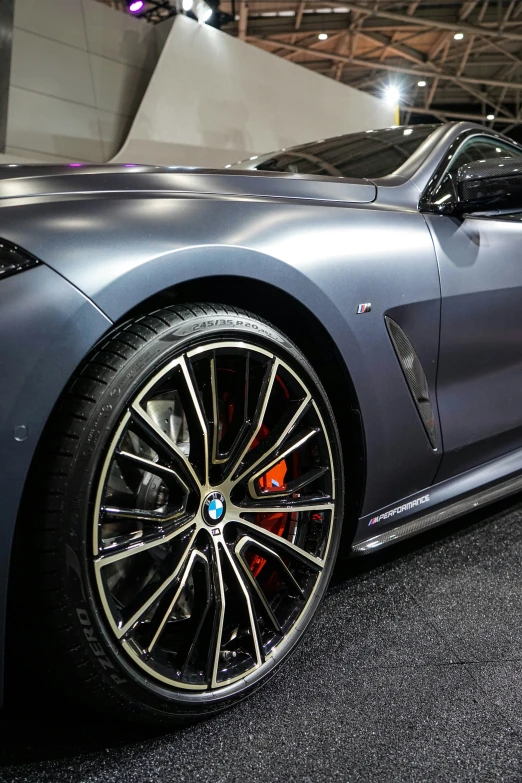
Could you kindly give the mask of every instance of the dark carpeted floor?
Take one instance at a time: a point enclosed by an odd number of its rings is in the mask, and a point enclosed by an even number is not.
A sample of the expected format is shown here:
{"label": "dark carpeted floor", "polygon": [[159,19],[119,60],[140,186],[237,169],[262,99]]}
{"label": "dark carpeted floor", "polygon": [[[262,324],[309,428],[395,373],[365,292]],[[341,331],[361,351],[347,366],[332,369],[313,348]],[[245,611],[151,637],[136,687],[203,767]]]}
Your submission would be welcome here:
{"label": "dark carpeted floor", "polygon": [[242,705],[206,723],[169,734],[113,725],[92,725],[73,713],[58,722],[50,705],[49,720],[32,717],[30,704],[24,721],[4,713],[0,718],[0,781],[70,781],[74,783],[139,783],[249,781],[300,783],[331,781],[522,781],[522,506],[519,498],[369,559],[341,564],[316,622],[298,652],[267,686]]}

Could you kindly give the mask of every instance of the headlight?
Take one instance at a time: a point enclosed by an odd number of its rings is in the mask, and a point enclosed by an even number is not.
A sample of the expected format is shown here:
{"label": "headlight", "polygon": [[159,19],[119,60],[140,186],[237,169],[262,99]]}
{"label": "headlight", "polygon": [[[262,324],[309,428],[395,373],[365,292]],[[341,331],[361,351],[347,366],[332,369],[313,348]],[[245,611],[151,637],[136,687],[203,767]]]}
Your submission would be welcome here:
{"label": "headlight", "polygon": [[38,259],[34,257],[12,244],[0,240],[0,280],[11,275],[21,272],[36,266],[41,263]]}

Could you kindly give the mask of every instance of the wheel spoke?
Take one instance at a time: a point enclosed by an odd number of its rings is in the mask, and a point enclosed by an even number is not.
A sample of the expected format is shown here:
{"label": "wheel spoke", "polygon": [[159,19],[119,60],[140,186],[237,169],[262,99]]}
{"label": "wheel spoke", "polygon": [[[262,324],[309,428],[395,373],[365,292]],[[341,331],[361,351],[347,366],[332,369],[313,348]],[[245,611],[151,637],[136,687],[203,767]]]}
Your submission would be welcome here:
{"label": "wheel spoke", "polygon": [[183,567],[190,552],[197,534],[196,529],[191,536],[188,543],[179,560],[178,564],[172,572],[162,583],[147,600],[145,600],[137,611],[135,611],[131,618],[117,629],[117,636],[121,638],[126,635],[129,630],[135,625],[151,606],[174,581]]}
{"label": "wheel spoke", "polygon": [[248,483],[249,490],[252,497],[256,498],[263,497],[256,490],[254,482],[275,465],[298,449],[318,434],[319,430],[314,428],[294,436],[283,450],[268,462],[266,461],[270,455],[274,453],[274,449],[271,449],[269,454],[265,455],[261,458],[248,470],[242,475],[247,475],[251,473],[252,468],[258,467],[254,475],[251,476]]}
{"label": "wheel spoke", "polygon": [[220,415],[219,410],[218,384],[216,362],[215,351],[210,362],[211,384],[212,406],[212,428],[213,432],[212,439],[212,462],[215,464],[225,461],[218,458],[219,422]]}
{"label": "wheel spoke", "polygon": [[278,501],[277,493],[267,493],[267,496],[256,502],[252,502],[238,507],[242,519],[244,514],[263,513],[280,513],[305,511],[318,512],[333,510],[334,506],[332,498],[329,495],[304,497],[297,499],[288,499],[282,498]]}
{"label": "wheel spoke", "polygon": [[273,387],[279,365],[278,359],[273,359],[266,369],[252,422],[248,430],[245,443],[240,446],[240,453],[231,460],[231,464],[227,472],[228,475],[233,475],[238,469],[243,459],[251,447],[259,431],[266,411]]}
{"label": "wheel spoke", "polygon": [[231,440],[223,452],[220,440],[220,389],[218,361],[218,354],[214,352],[210,362],[213,431],[212,440],[212,465],[226,464],[237,451],[244,438],[249,425],[248,420],[248,403],[250,391],[250,355],[247,351],[244,358],[244,367],[241,373],[237,367],[231,372],[232,380],[233,419],[231,423],[236,431]]}
{"label": "wheel spoke", "polygon": [[217,687],[217,680],[225,611],[225,595],[219,548],[217,542],[214,547],[214,563],[215,567],[213,570],[214,578],[213,582],[214,586],[214,601],[215,609],[214,624],[209,654],[209,670],[207,676],[211,688]]}
{"label": "wheel spoke", "polygon": [[[207,557],[205,557],[205,575],[206,591],[204,607],[201,607],[201,613],[190,644],[186,650],[185,659],[181,669],[181,675],[182,679],[186,677],[188,668],[193,657],[196,653],[201,636],[207,620],[208,614],[210,610],[212,602],[211,585],[211,567]],[[209,682],[208,677],[206,682]]]}
{"label": "wheel spoke", "polygon": [[306,437],[299,438],[292,441],[293,445],[269,462],[272,455],[278,452],[280,448],[304,414],[310,401],[310,396],[307,392],[307,394],[277,440],[251,465],[233,478],[233,484],[235,485],[249,475],[257,468],[259,468],[254,478],[262,474],[296,448],[299,448],[307,439],[315,434],[315,430],[311,430]]}
{"label": "wheel spoke", "polygon": [[[244,536],[236,546],[236,552],[240,552],[248,544],[253,544],[256,551],[260,551],[264,552],[274,559],[282,570],[286,578],[298,592],[301,596],[305,593],[278,553],[251,537]],[[245,564],[248,568],[248,564],[244,561]]]}
{"label": "wheel spoke", "polygon": [[164,545],[196,525],[195,524],[193,515],[186,515],[174,530],[167,534],[162,531],[157,534],[154,538],[143,541],[141,540],[137,541],[131,537],[128,543],[123,542],[116,551],[113,551],[109,554],[100,554],[95,560],[95,564],[97,568],[101,568],[113,562],[127,558],[157,546]]}
{"label": "wheel spoke", "polygon": [[183,515],[183,511],[176,512],[169,515],[165,515],[160,513],[150,512],[143,511],[139,509],[128,509],[115,506],[102,506],[99,511],[106,517],[112,517],[119,520],[126,519],[133,519],[158,525],[164,523],[170,522]]}
{"label": "wheel spoke", "polygon": [[204,468],[204,477],[201,485],[208,485],[209,479],[209,438],[208,427],[200,397],[193,380],[192,374],[185,358],[181,358],[180,363],[192,404],[195,413],[201,430],[201,436],[203,440]]}
{"label": "wheel spoke", "polygon": [[193,487],[199,490],[202,485],[191,462],[181,450],[156,424],[152,419],[139,404],[134,403],[132,407],[132,422],[144,435],[146,439],[150,439],[156,446],[165,450],[166,446],[170,456],[173,457],[177,465],[185,474],[190,481],[191,478]]}
{"label": "wheel spoke", "polygon": [[256,658],[255,665],[256,667],[260,665],[262,661],[262,654],[261,656],[262,644],[258,626],[248,588],[247,587],[237,566],[226,545],[225,544],[224,550],[233,571],[236,577],[239,586],[243,594],[246,605],[249,618],[251,636],[254,644],[255,654]]}
{"label": "wheel spoke", "polygon": [[327,467],[317,467],[308,471],[303,475],[286,483],[285,489],[279,490],[275,489],[262,491],[258,493],[255,488],[254,479],[251,480],[251,494],[257,498],[290,497],[298,492],[325,474],[330,469]]}
{"label": "wheel spoke", "polygon": [[255,592],[267,616],[277,633],[282,633],[282,629],[263,592],[253,574],[249,565],[244,558],[242,551],[247,544],[254,541],[245,535],[238,543],[235,548],[235,552],[239,562],[244,572],[250,586]]}
{"label": "wheel spoke", "polygon": [[271,543],[274,547],[282,549],[286,554],[299,560],[318,571],[324,567],[324,560],[319,558],[281,536],[279,536],[254,523],[242,519],[237,522],[241,526],[248,528],[251,532],[253,538],[259,537]]}
{"label": "wheel spoke", "polygon": [[188,492],[189,488],[178,473],[172,469],[153,461],[125,451],[116,451],[115,457],[129,462],[135,466],[140,467],[149,472],[153,473],[166,479],[176,479],[186,492]]}
{"label": "wheel spoke", "polygon": [[167,610],[162,618],[154,635],[148,647],[148,654],[150,654],[162,633],[167,622],[186,584],[196,560],[200,559],[208,565],[208,560],[202,552],[195,550],[190,555],[187,563],[180,580],[179,585],[171,602]]}

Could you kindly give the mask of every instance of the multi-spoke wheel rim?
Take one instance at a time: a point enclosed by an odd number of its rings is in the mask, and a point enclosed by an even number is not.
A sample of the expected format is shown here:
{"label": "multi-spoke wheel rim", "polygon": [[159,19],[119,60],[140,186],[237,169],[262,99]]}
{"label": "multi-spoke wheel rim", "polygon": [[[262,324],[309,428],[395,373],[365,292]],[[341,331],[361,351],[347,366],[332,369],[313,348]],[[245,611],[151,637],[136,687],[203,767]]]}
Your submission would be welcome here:
{"label": "multi-spoke wheel rim", "polygon": [[130,402],[112,438],[99,481],[93,530],[93,560],[96,589],[113,639],[150,678],[186,692],[219,690],[245,679],[253,680],[289,647],[303,628],[303,619],[320,589],[331,543],[335,512],[335,478],[330,438],[309,381],[278,356],[255,344],[228,340],[202,345],[173,359],[154,375]]}

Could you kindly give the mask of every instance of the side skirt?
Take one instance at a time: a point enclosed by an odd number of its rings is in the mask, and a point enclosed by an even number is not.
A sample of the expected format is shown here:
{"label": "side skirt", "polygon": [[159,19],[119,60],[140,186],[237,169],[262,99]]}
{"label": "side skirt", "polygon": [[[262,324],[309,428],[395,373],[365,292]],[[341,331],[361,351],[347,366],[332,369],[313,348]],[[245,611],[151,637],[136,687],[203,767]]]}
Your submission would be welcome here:
{"label": "side skirt", "polygon": [[[405,539],[513,494],[522,491],[522,449],[453,478],[435,485],[396,504],[360,519],[357,535],[352,546],[352,554],[363,555]],[[376,532],[380,528],[384,529],[380,532]]]}

